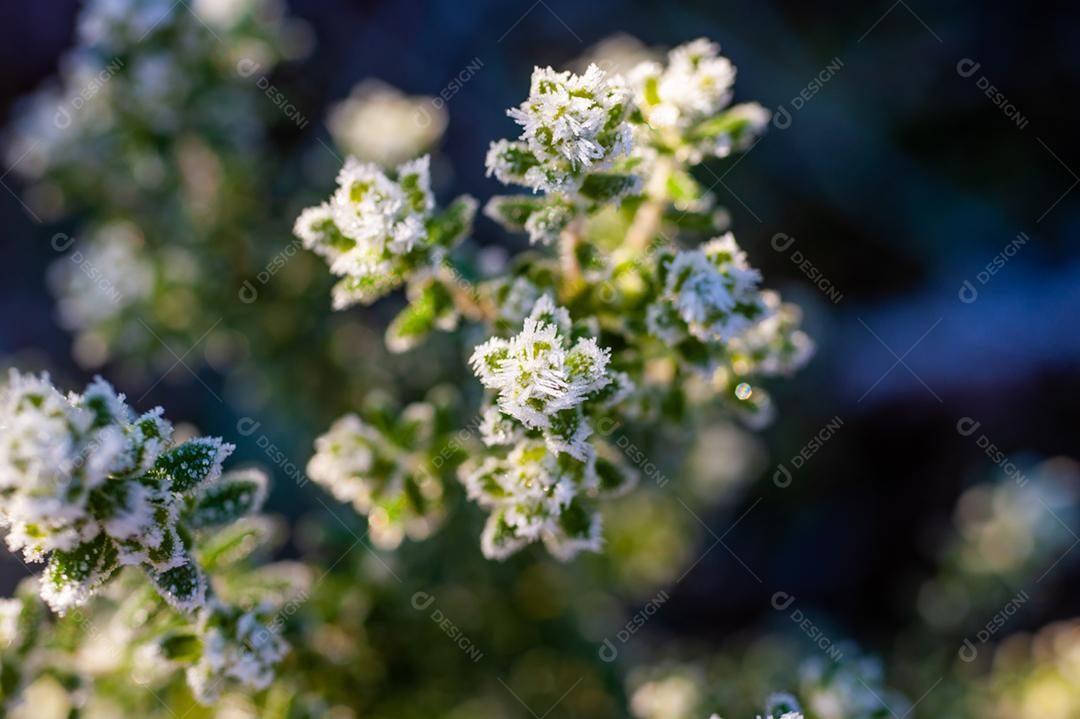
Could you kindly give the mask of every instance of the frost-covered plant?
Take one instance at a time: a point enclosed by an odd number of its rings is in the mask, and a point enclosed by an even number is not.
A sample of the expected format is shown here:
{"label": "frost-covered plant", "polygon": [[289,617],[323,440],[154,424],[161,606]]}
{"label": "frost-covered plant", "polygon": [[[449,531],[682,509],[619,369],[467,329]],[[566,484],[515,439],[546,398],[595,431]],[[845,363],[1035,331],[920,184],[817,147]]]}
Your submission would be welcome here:
{"label": "frost-covered plant", "polygon": [[[173,442],[173,428],[159,407],[138,416],[104,379],[97,378],[81,393],[60,394],[46,376],[22,375],[13,370],[6,386],[0,392],[0,524],[5,530],[7,545],[29,562],[47,562],[38,582],[41,599],[60,616],[79,611],[128,567],[139,569],[157,593],[184,621],[197,622],[196,663],[188,674],[199,698],[210,701],[213,696],[204,678],[222,674],[254,689],[265,686],[286,648],[277,637],[254,643],[248,635],[265,625],[263,619],[224,604],[216,597],[203,562],[215,555],[198,542],[219,533],[227,537],[238,520],[259,510],[266,495],[267,477],[257,470],[222,471],[222,464],[234,448],[215,436]],[[5,604],[7,644],[19,641],[22,630],[14,617],[32,611],[26,598]]]}
{"label": "frost-covered plant", "polygon": [[546,198],[527,201],[512,197],[493,198],[485,210],[489,216],[511,227],[523,226],[533,242],[550,243],[587,207],[597,207],[638,190],[640,179],[633,171],[636,161],[631,159],[632,131],[628,118],[631,106],[629,90],[618,76],[609,76],[596,65],[590,65],[583,75],[537,67],[533,73],[529,97],[518,107],[506,111],[523,130],[516,141],[502,140],[492,143],[486,158],[487,173],[505,184],[517,184],[546,194]]}
{"label": "frost-covered plant", "polygon": [[582,549],[598,550],[602,544],[599,515],[587,508],[588,497],[619,494],[630,487],[636,474],[609,458],[617,455],[610,449],[601,457],[594,442],[592,421],[633,389],[625,375],[609,370],[611,350],[599,347],[593,337],[579,337],[571,344],[573,333],[568,312],[545,294],[537,301],[518,334],[508,339],[494,337],[476,348],[470,362],[483,385],[494,392],[494,403],[485,408],[480,430],[483,443],[498,453],[464,468],[462,476],[470,498],[492,511],[481,539],[485,556],[502,559],[541,537],[554,556],[569,559]]}
{"label": "frost-covered plant", "polygon": [[274,609],[269,603],[263,603],[248,610],[232,607],[212,599],[199,615],[196,633],[202,645],[201,655],[196,663],[186,670],[187,681],[200,703],[211,704],[218,699],[224,685],[237,684],[255,691],[267,688],[275,677],[275,666],[287,653],[288,647],[284,640],[269,628],[273,621]]}
{"label": "frost-covered plant", "polygon": [[307,471],[309,477],[329,490],[339,501],[348,502],[369,519],[369,533],[376,546],[392,550],[407,536],[413,539],[424,539],[436,528],[443,512],[443,484],[438,478],[453,457],[446,435],[452,430],[456,396],[448,388],[437,388],[429,394],[428,401],[413,403],[400,409],[385,398],[371,394],[360,415],[353,413],[340,418],[316,443],[316,452],[308,464]]}
{"label": "frost-covered plant", "polygon": [[[726,111],[733,72],[712,43],[698,41],[673,51],[667,70],[648,62],[628,74],[642,83],[637,92],[623,78],[591,65],[581,74],[535,69],[528,98],[507,113],[522,130],[517,140],[493,142],[487,157],[488,172],[501,182],[530,188],[534,194],[492,197],[484,212],[509,229],[526,231],[534,243],[559,245],[555,253],[526,253],[503,271],[482,278],[455,247],[471,230],[473,200],[460,198],[444,213],[434,212],[426,157],[400,166],[394,174],[350,158],[338,177],[338,189],[329,201],[302,212],[294,231],[343,278],[334,291],[333,306],[373,302],[404,283],[409,303],[387,329],[387,347],[396,353],[416,347],[433,329],[455,329],[463,317],[480,325],[488,338],[472,350],[470,366],[490,395],[480,409],[479,442],[471,441],[472,458],[459,471],[468,496],[490,512],[481,543],[485,556],[502,559],[538,539],[562,559],[602,547],[601,521],[593,500],[630,489],[636,474],[602,436],[625,424],[646,425],[663,417],[686,426],[695,406],[716,399],[749,424],[759,427],[771,418],[772,402],[757,378],[791,374],[809,359],[813,345],[800,328],[800,310],[760,287],[761,277],[730,233],[722,234],[719,214],[689,171],[701,159],[744,147],[761,127],[737,107]],[[392,460],[379,465],[378,434],[354,419],[345,419],[321,440],[313,474],[365,514],[373,512],[372,487],[397,487],[411,471]],[[644,75],[654,70],[664,77],[662,95],[673,110],[659,110]],[[685,248],[669,236],[682,229],[693,239],[714,238]],[[364,481],[343,481],[351,473]]]}
{"label": "frost-covered plant", "polygon": [[699,39],[674,49],[669,53],[666,66],[656,62],[644,62],[629,72],[629,79],[640,111],[651,135],[650,142],[671,152],[677,157],[697,162],[708,156],[724,157],[734,151],[746,149],[756,136],[761,133],[769,118],[769,112],[757,103],[743,104],[728,108],[733,92],[736,70],[728,59],[719,55],[719,45],[706,39]]}
{"label": "frost-covered plant", "polygon": [[466,196],[461,197],[445,211],[437,214],[430,186],[429,156],[400,165],[391,178],[375,163],[363,163],[350,157],[337,177],[338,188],[329,202],[305,210],[296,221],[295,232],[307,247],[324,257],[335,275],[343,277],[334,288],[334,305],[338,310],[358,302],[369,304],[401,285],[410,276],[431,274],[439,268],[447,252],[470,230],[476,203]]}

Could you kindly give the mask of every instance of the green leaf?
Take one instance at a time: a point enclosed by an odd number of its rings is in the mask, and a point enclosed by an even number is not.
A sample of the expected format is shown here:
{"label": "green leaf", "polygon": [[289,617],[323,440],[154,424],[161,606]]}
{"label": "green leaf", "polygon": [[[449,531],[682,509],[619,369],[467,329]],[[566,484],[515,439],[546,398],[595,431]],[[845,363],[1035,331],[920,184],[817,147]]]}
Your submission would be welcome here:
{"label": "green leaf", "polygon": [[573,205],[550,198],[545,206],[531,214],[525,224],[525,229],[528,233],[531,242],[549,244],[557,239],[562,231],[572,222],[577,215],[577,210]]}
{"label": "green leaf", "polygon": [[157,643],[163,657],[168,660],[181,663],[192,663],[200,657],[202,652],[202,643],[195,633],[187,630],[175,630],[167,633],[160,638]]}
{"label": "green leaf", "polygon": [[689,131],[690,140],[698,140],[705,139],[712,140],[726,135],[730,137],[733,145],[737,147],[751,140],[754,134],[761,131],[763,123],[768,121],[768,112],[754,103],[745,103],[728,108],[724,113],[703,121]]}
{"label": "green leaf", "polygon": [[[489,151],[488,167],[498,166],[495,174],[501,182],[513,182],[517,184],[524,184],[524,177],[528,170],[541,164],[537,158],[529,149],[526,143],[518,141],[496,143]],[[492,158],[491,153],[496,153],[498,158]]]}
{"label": "green leaf", "polygon": [[545,207],[545,199],[541,197],[533,197],[525,195],[493,196],[485,206],[484,211],[485,215],[498,223],[507,230],[520,232],[524,231],[526,222],[533,213]]}
{"label": "green leaf", "polygon": [[178,611],[189,613],[203,606],[205,602],[206,582],[204,575],[194,559],[189,555],[186,564],[159,573],[150,566],[143,566],[158,594],[171,606]]}
{"label": "green leaf", "polygon": [[232,524],[216,530],[209,536],[201,540],[198,549],[198,558],[207,571],[211,572],[223,566],[234,564],[249,556],[260,547],[269,543],[274,534],[274,524],[269,518],[258,516],[242,518]]}
{"label": "green leaf", "polygon": [[14,656],[25,657],[38,642],[42,629],[45,625],[46,619],[45,615],[46,611],[39,596],[38,586],[36,578],[28,577],[16,588],[15,598],[22,604],[16,623],[15,636],[12,644],[8,649]]}
{"label": "green leaf", "polygon": [[667,190],[672,200],[677,203],[690,204],[700,200],[704,192],[702,186],[687,172],[680,170],[676,170],[670,174],[667,183]]}
{"label": "green leaf", "polygon": [[220,477],[222,461],[229,456],[235,448],[233,444],[224,443],[218,437],[202,437],[191,440],[172,449],[159,457],[150,474],[171,479],[171,490],[185,494],[205,483]]}
{"label": "green leaf", "polygon": [[429,219],[426,224],[431,244],[450,249],[463,239],[471,231],[478,203],[474,198],[468,195],[462,195],[454,200],[445,210]]}
{"label": "green leaf", "polygon": [[637,480],[637,476],[635,472],[627,467],[602,457],[596,457],[595,469],[600,483],[599,490],[601,494],[610,497],[622,495],[634,486]]}
{"label": "green leaf", "polygon": [[729,225],[730,217],[726,211],[721,209],[715,209],[701,212],[689,211],[681,211],[674,208],[667,208],[664,213],[664,221],[674,224],[681,230],[698,235],[714,235],[725,230]]}
{"label": "green leaf", "polygon": [[119,566],[117,549],[109,537],[102,532],[95,538],[69,551],[57,551],[52,553],[41,580],[42,598],[56,611],[62,615],[67,609],[84,604],[98,589],[108,581]]}
{"label": "green leaf", "polygon": [[253,469],[226,472],[219,480],[208,486],[201,492],[194,507],[187,518],[187,525],[194,529],[230,523],[248,514],[258,511],[266,498],[268,479],[263,472]]}
{"label": "green leaf", "polygon": [[589,536],[592,523],[592,515],[579,500],[575,499],[564,509],[558,519],[559,527],[571,538],[585,538]]}
{"label": "green leaf", "polygon": [[517,536],[516,530],[505,520],[504,511],[500,511],[489,514],[481,540],[482,551],[486,558],[501,560],[505,559],[525,546],[529,540]]}
{"label": "green leaf", "polygon": [[588,175],[582,184],[580,192],[585,197],[592,201],[596,205],[602,205],[613,201],[627,194],[635,193],[640,186],[640,180],[637,176],[622,174],[594,173]]}
{"label": "green leaf", "polygon": [[349,276],[344,278],[335,284],[332,290],[333,307],[338,310],[343,309],[357,303],[367,305],[371,304],[395,289],[401,284],[403,280],[400,274],[391,270],[385,274],[377,275]]}
{"label": "green leaf", "polygon": [[409,305],[401,311],[388,327],[386,335],[387,346],[393,352],[404,352],[420,344],[429,333],[439,326],[448,327],[457,322],[457,317],[452,298],[446,287],[439,282],[432,281],[412,293]]}

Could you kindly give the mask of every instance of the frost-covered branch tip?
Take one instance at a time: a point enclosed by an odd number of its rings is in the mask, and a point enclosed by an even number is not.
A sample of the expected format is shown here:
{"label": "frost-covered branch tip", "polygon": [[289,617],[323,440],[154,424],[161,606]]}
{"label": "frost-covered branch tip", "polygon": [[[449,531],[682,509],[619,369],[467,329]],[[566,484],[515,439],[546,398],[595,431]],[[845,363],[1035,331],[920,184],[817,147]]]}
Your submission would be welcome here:
{"label": "frost-covered branch tip", "polygon": [[589,336],[573,340],[569,313],[545,294],[537,301],[518,334],[508,339],[494,337],[475,349],[470,362],[481,383],[493,393],[494,402],[485,409],[480,429],[483,443],[492,449],[489,457],[465,465],[461,475],[470,497],[491,511],[481,542],[485,556],[502,559],[540,538],[554,555],[567,560],[583,549],[598,551],[602,543],[599,514],[592,509],[590,499],[618,494],[631,488],[637,475],[617,460],[618,455],[594,441],[591,418],[621,400],[633,389],[627,376],[610,368],[611,353]]}
{"label": "frost-covered branch tip", "polygon": [[[0,393],[0,524],[6,531],[7,545],[29,562],[47,562],[38,582],[41,598],[61,616],[85,604],[126,567],[140,568],[160,597],[186,621],[198,621],[199,650],[192,684],[201,700],[211,700],[211,692],[194,680],[201,673],[225,676],[255,689],[267,685],[273,663],[285,653],[284,644],[275,636],[268,645],[249,642],[242,634],[254,631],[254,619],[245,619],[243,610],[230,608],[216,598],[198,558],[197,540],[259,509],[266,497],[267,477],[257,470],[222,472],[222,464],[235,448],[217,438],[200,437],[181,443],[173,442],[173,428],[159,407],[138,416],[109,384],[98,377],[80,393],[61,394],[45,376],[24,375],[14,371]],[[227,629],[238,636],[228,640],[222,633]]]}
{"label": "frost-covered branch tip", "polygon": [[369,304],[416,276],[430,275],[444,260],[448,251],[470,231],[476,201],[467,196],[460,197],[443,212],[436,212],[430,177],[430,156],[425,156],[401,165],[392,174],[373,163],[363,163],[350,156],[337,176],[337,188],[329,201],[304,210],[295,223],[294,231],[304,245],[326,259],[332,273],[343,278],[335,286],[333,294],[334,307],[338,310],[359,302]]}

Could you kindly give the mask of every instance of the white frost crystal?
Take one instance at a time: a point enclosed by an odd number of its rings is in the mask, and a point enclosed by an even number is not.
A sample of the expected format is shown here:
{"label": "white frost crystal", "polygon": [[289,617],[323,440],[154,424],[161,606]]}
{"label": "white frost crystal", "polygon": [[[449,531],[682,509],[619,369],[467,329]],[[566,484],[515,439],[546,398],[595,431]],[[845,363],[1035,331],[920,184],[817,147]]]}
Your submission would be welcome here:
{"label": "white frost crystal", "polygon": [[800,329],[802,311],[797,305],[782,302],[779,295],[775,292],[766,290],[761,293],[760,299],[766,310],[764,317],[742,334],[731,341],[729,348],[732,358],[732,367],[741,375],[755,373],[766,375],[789,375],[806,364],[814,353],[814,343],[806,333]]}
{"label": "white frost crystal", "polygon": [[343,277],[333,290],[334,308],[341,309],[357,302],[369,304],[399,286],[414,272],[432,269],[441,263],[450,247],[467,231],[475,209],[475,202],[470,198],[460,198],[440,219],[433,216],[435,204],[430,185],[430,156],[425,156],[398,166],[392,176],[373,163],[363,163],[351,156],[337,176],[337,190],[328,202],[304,210],[295,222],[294,232],[307,248],[324,257],[333,274]]}
{"label": "white frost crystal", "polygon": [[429,157],[401,165],[392,179],[375,163],[363,163],[350,156],[337,178],[338,188],[329,202],[305,210],[296,221],[295,232],[307,248],[326,258],[333,274],[347,278],[334,289],[334,304],[337,309],[358,302],[370,303],[402,282],[410,257],[427,239],[426,223],[434,204],[430,188]]}
{"label": "white frost crystal", "polygon": [[701,119],[715,115],[730,102],[736,74],[735,68],[728,59],[719,55],[719,45],[703,38],[676,47],[669,54],[666,68],[655,62],[642,63],[630,72],[630,78],[635,90],[639,107],[649,124],[658,127],[686,127]]}
{"label": "white frost crystal", "polygon": [[489,447],[513,446],[505,457],[491,456],[463,468],[461,477],[470,498],[491,511],[480,545],[486,557],[504,559],[533,541],[542,540],[553,555],[566,560],[582,550],[598,551],[602,544],[599,515],[585,506],[584,498],[626,490],[633,480],[632,473],[597,454],[596,447],[589,441],[593,431],[587,413],[595,407],[606,407],[614,395],[626,391],[627,376],[609,370],[610,350],[601,349],[594,338],[581,338],[570,345],[571,321],[568,313],[545,294],[535,304],[520,333],[508,339],[494,337],[475,349],[471,363],[482,384],[495,392],[495,405],[485,409],[480,427],[482,441]]}
{"label": "white frost crystal", "polygon": [[[172,428],[159,407],[138,417],[107,382],[97,377],[81,394],[61,395],[45,376],[22,375],[12,370],[8,384],[0,393],[0,526],[5,527],[8,546],[30,562],[49,560],[41,582],[41,596],[59,613],[86,602],[122,565],[142,566],[161,595],[176,608],[187,612],[202,604],[206,580],[192,558],[180,525],[204,526],[230,520],[262,501],[249,487],[265,482],[265,478],[221,476],[221,464],[234,448],[217,438],[200,438],[172,446]],[[213,513],[217,521],[195,521]]]}
{"label": "white frost crystal", "polygon": [[769,119],[769,112],[755,102],[728,108],[737,71],[728,59],[719,55],[720,45],[703,38],[674,48],[669,54],[666,66],[656,62],[644,62],[629,72],[629,82],[633,89],[636,105],[649,128],[658,133],[661,144],[675,151],[677,157],[695,163],[710,155],[723,158],[735,150],[745,149],[753,138],[761,134]]}
{"label": "white frost crystal", "polygon": [[676,253],[668,268],[661,300],[649,309],[648,321],[651,332],[665,341],[676,341],[687,333],[702,341],[724,342],[742,334],[765,315],[768,309],[761,300],[757,287],[761,275],[747,264],[745,254],[737,246],[732,235],[728,233],[705,244],[700,249]]}
{"label": "white frost crystal", "polygon": [[728,408],[751,428],[761,428],[772,420],[774,411],[768,392],[751,380],[755,377],[789,375],[806,363],[814,353],[813,341],[800,329],[801,312],[797,306],[783,303],[776,292],[759,289],[760,274],[749,266],[745,255],[729,233],[711,240],[695,250],[682,250],[663,255],[658,262],[656,281],[660,291],[646,309],[645,322],[648,333],[673,349],[682,366],[698,377],[707,380],[718,395],[727,399]]}
{"label": "white frost crystal", "polygon": [[499,409],[531,429],[550,429],[557,413],[578,408],[590,394],[601,389],[611,381],[606,369],[610,360],[610,350],[599,348],[594,338],[579,339],[571,348],[567,335],[569,331],[569,317],[565,309],[555,307],[549,295],[544,295],[536,304],[520,333],[509,339],[493,338],[476,348],[471,359],[473,369],[485,387],[496,390]]}
{"label": "white frost crystal", "polygon": [[7,648],[18,638],[19,618],[23,608],[23,600],[16,598],[0,599],[0,650]]}
{"label": "white frost crystal", "polygon": [[272,629],[272,606],[261,605],[249,611],[225,605],[214,599],[200,611],[197,631],[202,643],[202,653],[198,662],[187,670],[187,680],[197,699],[204,704],[213,704],[224,688],[238,685],[250,691],[257,691],[267,688],[274,679],[274,667],[288,652],[288,644]]}
{"label": "white frost crystal", "polygon": [[632,132],[627,120],[630,104],[630,93],[619,77],[610,77],[594,64],[582,75],[536,67],[533,72],[529,97],[516,108],[512,108],[506,113],[523,128],[518,141],[501,141],[493,143],[487,157],[487,171],[502,182],[522,184],[536,191],[555,193],[575,192],[580,187],[588,171],[594,172],[610,168],[616,159],[629,155]]}

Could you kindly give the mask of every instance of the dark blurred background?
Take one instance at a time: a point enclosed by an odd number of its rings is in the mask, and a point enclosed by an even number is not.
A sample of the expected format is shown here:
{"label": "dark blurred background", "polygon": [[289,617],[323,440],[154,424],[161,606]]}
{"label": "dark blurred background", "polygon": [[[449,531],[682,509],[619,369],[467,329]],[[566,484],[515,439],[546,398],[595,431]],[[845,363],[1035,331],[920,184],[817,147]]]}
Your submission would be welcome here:
{"label": "dark blurred background", "polygon": [[[919,582],[929,574],[959,495],[972,483],[994,475],[994,462],[975,442],[982,433],[1017,464],[1061,454],[1080,457],[1080,157],[1071,108],[1080,86],[1079,6],[964,2],[690,2],[534,1],[346,2],[342,0],[290,0],[289,11],[310,23],[317,41],[310,56],[276,71],[305,117],[319,118],[361,78],[378,77],[412,94],[437,95],[464,66],[479,58],[483,66],[448,103],[449,125],[441,151],[456,173],[453,189],[485,199],[500,188],[482,172],[487,143],[511,133],[503,109],[521,101],[533,64],[565,65],[613,31],[627,32],[649,45],[669,46],[703,35],[715,39],[739,69],[736,101],[757,100],[781,117],[749,153],[718,165],[713,190],[731,212],[736,235],[770,285],[802,305],[819,354],[805,371],[774,389],[780,420],[762,435],[770,460],[733,510],[705,519],[732,551],[709,551],[658,619],[677,634],[721,638],[767,614],[771,593],[782,587],[868,645],[908,625]],[[18,180],[4,173],[0,217],[5,230],[0,252],[0,355],[30,353],[72,378],[86,377],[71,359],[69,336],[58,327],[44,277],[52,229],[34,224],[17,199]],[[55,72],[59,54],[72,43],[76,1],[54,0],[44,3],[5,3],[0,31],[0,111],[6,119],[14,102]],[[1054,569],[1058,588],[1020,621],[1029,627],[1080,613],[1078,566],[1067,559]],[[190,382],[161,384],[152,397],[178,418],[211,427],[218,403],[193,403]],[[781,489],[773,474],[836,417],[843,424]],[[505,235],[485,220],[474,235],[482,246],[507,242]],[[982,423],[973,437],[957,433],[961,417]],[[279,137],[281,143],[305,142],[294,133]],[[307,133],[326,132],[314,121]]]}

